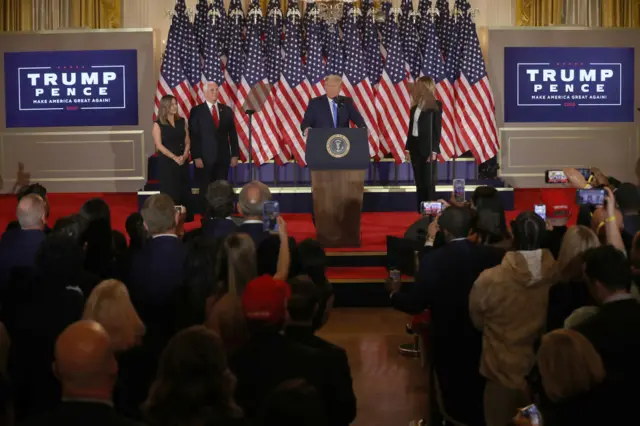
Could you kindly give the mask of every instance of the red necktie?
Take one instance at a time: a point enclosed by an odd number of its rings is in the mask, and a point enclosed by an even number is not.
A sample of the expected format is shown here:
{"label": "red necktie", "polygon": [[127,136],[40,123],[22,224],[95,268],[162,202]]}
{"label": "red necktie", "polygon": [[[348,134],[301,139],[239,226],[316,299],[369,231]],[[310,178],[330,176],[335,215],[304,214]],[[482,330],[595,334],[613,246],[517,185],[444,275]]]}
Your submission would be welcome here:
{"label": "red necktie", "polygon": [[214,123],[216,127],[216,129],[219,125],[219,120],[218,111],[215,104],[212,107],[212,115]]}

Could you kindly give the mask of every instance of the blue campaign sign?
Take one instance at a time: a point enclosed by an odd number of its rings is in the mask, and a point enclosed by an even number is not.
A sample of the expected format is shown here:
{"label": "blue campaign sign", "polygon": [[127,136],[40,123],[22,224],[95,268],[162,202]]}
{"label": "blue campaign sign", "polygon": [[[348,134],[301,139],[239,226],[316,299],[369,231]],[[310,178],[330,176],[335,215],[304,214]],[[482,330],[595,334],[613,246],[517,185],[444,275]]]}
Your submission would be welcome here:
{"label": "blue campaign sign", "polygon": [[634,48],[535,47],[506,47],[504,54],[504,112],[505,122],[634,122]]}
{"label": "blue campaign sign", "polygon": [[8,52],[4,54],[6,121],[6,128],[27,127],[78,126],[113,126],[138,124],[137,50],[95,50],[84,51]]}

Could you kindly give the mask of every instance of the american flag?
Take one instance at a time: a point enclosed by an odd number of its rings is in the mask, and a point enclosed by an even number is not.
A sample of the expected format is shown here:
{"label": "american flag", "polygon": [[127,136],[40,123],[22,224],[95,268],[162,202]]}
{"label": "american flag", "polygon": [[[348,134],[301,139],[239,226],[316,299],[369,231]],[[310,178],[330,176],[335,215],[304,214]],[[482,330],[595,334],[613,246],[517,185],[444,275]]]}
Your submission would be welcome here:
{"label": "american flag", "polygon": [[203,54],[205,47],[205,34],[207,31],[207,26],[210,21],[210,17],[209,13],[210,7],[207,0],[198,0],[196,7],[196,12],[193,25],[196,36],[199,53]]}
{"label": "american flag", "polygon": [[203,72],[206,82],[216,82],[221,88],[225,81],[220,53],[219,40],[215,33],[215,29],[211,21],[205,23],[203,35],[204,44],[203,49]]}
{"label": "american flag", "polygon": [[326,73],[323,61],[321,42],[321,25],[317,13],[318,11],[314,2],[307,11],[306,15],[310,17],[307,28],[307,47],[305,60],[305,71],[306,77],[311,89],[310,93],[311,97],[321,96],[324,92],[323,79]]}
{"label": "american flag", "polygon": [[210,18],[213,25],[215,37],[217,38],[219,47],[222,55],[226,55],[228,47],[227,43],[229,39],[229,29],[228,31],[229,23],[227,14],[223,0],[213,0],[210,6]]}
{"label": "american flag", "polygon": [[453,30],[453,19],[451,15],[449,0],[432,0],[432,5],[430,9],[429,14],[435,18],[437,34],[441,44],[441,50],[444,58],[447,59],[450,50],[456,39]]}
{"label": "american flag", "polygon": [[375,95],[368,77],[362,45],[362,40],[360,36],[360,27],[358,24],[358,19],[360,10],[352,4],[345,4],[344,11],[345,17],[343,23],[343,28],[345,51],[345,64],[343,90],[346,95],[353,98],[355,106],[361,113],[368,129],[369,150],[372,157],[378,153],[379,147],[377,113],[375,106]]}
{"label": "american flag", "polygon": [[419,16],[417,20],[417,25],[419,37],[419,46],[424,46],[426,42],[427,34],[427,29],[426,22],[429,17],[428,10],[431,4],[431,0],[419,0],[418,7]]}
{"label": "american flag", "polygon": [[273,157],[278,164],[282,164],[288,161],[291,157],[289,146],[283,140],[283,130],[280,123],[281,119],[278,112],[278,91],[277,84],[280,82],[283,65],[282,49],[283,23],[283,18],[279,0],[270,0],[267,9],[267,15],[264,20],[264,25],[266,29],[266,41],[264,50],[266,55],[266,70],[269,85],[262,88],[268,89],[267,98],[263,110],[276,139],[273,142],[275,151]]}
{"label": "american flag", "polygon": [[495,115],[495,104],[477,34],[475,24],[471,18],[469,0],[457,0],[456,5],[462,13],[457,18],[461,20],[460,47],[451,54],[459,54],[460,72],[459,77],[455,83],[456,97],[455,105],[456,115],[456,131],[458,144],[471,151],[478,163],[482,163],[496,156],[499,148]]}
{"label": "american flag", "polygon": [[342,40],[340,37],[339,29],[337,24],[332,24],[327,27],[326,35],[327,39],[326,66],[328,75],[342,75],[344,68],[344,54]]}
{"label": "american flag", "polygon": [[181,3],[176,3],[176,11],[173,15],[165,51],[163,57],[160,74],[155,95],[155,103],[153,120],[156,121],[161,98],[166,95],[172,95],[176,98],[178,105],[178,111],[181,116],[188,118],[191,108],[197,104],[196,100],[192,92],[191,86],[183,69],[180,52],[186,48],[185,26],[177,11]]}
{"label": "american flag", "polygon": [[[376,12],[372,4],[369,4],[364,20],[363,39],[363,45],[365,60],[366,71],[370,82],[374,88],[380,80],[382,74],[383,66],[382,56],[380,48],[381,46],[379,33],[375,20],[375,14]],[[366,1],[362,4],[366,4]]]}
{"label": "american flag", "polygon": [[232,0],[228,11],[229,23],[227,34],[228,51],[226,65],[224,74],[225,78],[225,83],[221,88],[220,95],[221,101],[232,107],[239,140],[240,156],[243,161],[248,160],[248,127],[243,109],[244,97],[240,100],[238,86],[242,80],[242,76],[246,61],[246,57],[243,47],[242,35],[245,20],[240,0]]}
{"label": "american flag", "polygon": [[402,0],[401,5],[402,14],[401,25],[401,32],[403,47],[405,61],[413,79],[417,78],[420,74],[422,61],[421,54],[418,44],[419,42],[419,37],[417,28],[418,22],[418,17],[416,13],[413,9],[412,0]]}
{"label": "american flag", "polygon": [[453,115],[454,99],[453,86],[445,79],[446,75],[444,62],[442,58],[438,37],[434,22],[430,17],[422,21],[425,28],[425,41],[422,47],[422,54],[423,58],[421,74],[432,78],[436,84],[436,96],[443,104],[442,128],[441,137],[441,156],[445,159],[455,158],[456,154],[454,123]]}
{"label": "american flag", "polygon": [[301,165],[305,165],[305,155],[306,145],[303,135],[300,130],[300,124],[309,100],[310,86],[303,73],[302,60],[301,33],[301,15],[297,0],[290,0],[288,4],[283,45],[284,51],[284,58],[282,75],[276,87],[277,93],[276,113],[278,118],[278,126],[282,131],[282,141],[286,144],[296,160]]}
{"label": "american flag", "polygon": [[383,153],[391,153],[398,164],[403,162],[405,158],[404,149],[408,127],[410,103],[411,99],[409,89],[410,76],[406,70],[403,51],[400,37],[397,19],[400,13],[399,9],[391,8],[387,20],[391,21],[388,26],[388,38],[386,44],[387,57],[382,76],[376,95],[376,105],[378,112],[378,121],[381,137],[380,142]]}
{"label": "american flag", "polygon": [[185,0],[177,0],[175,10],[177,17],[177,24],[181,27],[180,31],[183,35],[184,39],[181,50],[179,52],[184,72],[191,85],[196,104],[204,102],[204,94],[202,90],[202,77],[200,53],[198,49],[198,43],[197,36],[195,32],[193,24],[189,19],[186,7]]}
{"label": "american flag", "polygon": [[[253,116],[251,129],[252,133],[252,141],[246,140],[245,148],[249,149],[250,142],[254,162],[258,165],[262,164],[271,159],[281,151],[276,134],[276,122],[272,97],[266,96],[269,92],[267,75],[261,42],[262,14],[261,8],[258,2],[254,1],[250,7],[247,31],[247,43],[248,49],[246,62],[237,96],[239,101],[241,100],[246,108],[256,111]],[[248,127],[248,115],[242,113],[242,118]]]}

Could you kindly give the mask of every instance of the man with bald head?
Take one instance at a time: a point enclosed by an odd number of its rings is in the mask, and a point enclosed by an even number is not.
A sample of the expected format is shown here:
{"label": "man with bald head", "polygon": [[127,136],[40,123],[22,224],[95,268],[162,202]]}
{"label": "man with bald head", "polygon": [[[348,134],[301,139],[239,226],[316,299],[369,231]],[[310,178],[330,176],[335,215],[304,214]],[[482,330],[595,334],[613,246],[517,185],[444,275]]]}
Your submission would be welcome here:
{"label": "man with bald head", "polygon": [[44,232],[47,213],[47,205],[44,199],[40,195],[34,194],[29,194],[21,198],[16,209],[16,214],[20,228],[18,229],[12,229],[4,233],[0,242],[0,287],[9,280],[16,269],[26,270],[34,267],[36,253],[45,236]]}
{"label": "man with bald head", "polygon": [[117,377],[118,367],[109,336],[103,327],[98,322],[82,320],[70,325],[61,333],[56,342],[53,370],[62,387],[62,403],[53,411],[25,423],[28,426],[56,426],[60,425],[69,426],[133,426],[140,425],[121,416],[113,409],[112,395]]}
{"label": "man with bald head", "polygon": [[238,211],[243,217],[244,221],[238,229],[238,232],[246,233],[251,236],[257,246],[269,236],[269,233],[264,230],[263,223],[263,206],[265,201],[271,200],[271,193],[268,187],[264,184],[257,181],[253,181],[243,186],[239,194]]}
{"label": "man with bald head", "polygon": [[189,131],[191,142],[191,154],[196,170],[196,178],[199,182],[201,203],[201,208],[205,207],[204,197],[209,183],[219,180],[228,180],[229,168],[237,165],[239,154],[238,140],[233,113],[231,108],[219,102],[219,88],[215,82],[208,82],[205,86],[204,91],[206,101],[190,110]]}

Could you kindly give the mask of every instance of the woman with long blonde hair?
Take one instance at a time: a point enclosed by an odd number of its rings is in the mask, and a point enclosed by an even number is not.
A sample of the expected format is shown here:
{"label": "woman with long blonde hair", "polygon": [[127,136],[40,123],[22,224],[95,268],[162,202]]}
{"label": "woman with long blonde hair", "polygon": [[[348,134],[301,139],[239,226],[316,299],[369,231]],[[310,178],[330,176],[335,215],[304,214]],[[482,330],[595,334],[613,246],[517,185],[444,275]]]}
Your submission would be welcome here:
{"label": "woman with long blonde hair", "polygon": [[412,163],[418,201],[418,212],[423,201],[433,201],[435,185],[437,180],[436,165],[437,156],[440,152],[440,144],[442,116],[442,103],[436,99],[434,79],[425,76],[417,79],[412,88],[413,105],[411,109],[405,150]]}
{"label": "woman with long blonde hair", "polygon": [[583,276],[583,268],[584,264],[582,256],[588,249],[600,246],[599,237],[590,229],[581,225],[577,225],[568,229],[563,237],[557,261],[555,283],[550,289],[547,313],[547,330],[552,330],[564,327],[565,320],[577,309],[586,306],[597,306],[596,302],[589,292],[586,281]]}
{"label": "woman with long blonde hair", "polygon": [[[178,106],[176,98],[171,95],[166,95],[161,98],[158,118],[154,123],[152,133],[155,146],[159,153],[158,174],[160,185],[160,192],[169,195],[176,205],[186,206],[190,197],[190,190],[188,160],[190,148],[190,142],[186,120],[178,115]],[[188,216],[192,216],[192,212],[187,211]]]}

